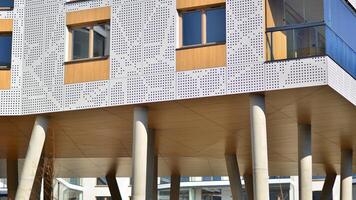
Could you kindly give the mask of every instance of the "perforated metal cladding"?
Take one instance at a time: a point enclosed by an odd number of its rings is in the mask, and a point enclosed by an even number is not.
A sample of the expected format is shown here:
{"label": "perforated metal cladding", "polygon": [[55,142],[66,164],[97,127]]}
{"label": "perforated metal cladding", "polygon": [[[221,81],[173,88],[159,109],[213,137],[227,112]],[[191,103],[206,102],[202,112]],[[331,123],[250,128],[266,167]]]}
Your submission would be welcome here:
{"label": "perforated metal cladding", "polygon": [[234,66],[249,63],[249,64],[262,63],[264,62],[264,20],[264,8],[262,0],[226,0],[226,28],[227,60],[227,67]]}
{"label": "perforated metal cladding", "polygon": [[[26,46],[25,50],[26,54],[24,73],[24,81],[26,85],[23,90],[23,113],[31,113],[90,108],[96,107],[167,100],[175,98],[175,29],[174,18],[175,2],[171,0],[164,1],[160,0],[152,1],[87,1],[65,4],[59,1],[31,1],[26,4]],[[110,61],[111,61],[111,80],[65,85],[63,85],[65,44],[65,11],[71,11],[94,8],[104,6],[112,6]]]}
{"label": "perforated metal cladding", "polygon": [[11,86],[10,90],[0,90],[0,115],[20,115],[22,112],[21,107],[22,103],[21,98],[22,74],[23,50],[24,42],[23,38],[24,28],[24,0],[18,0],[14,2],[14,9],[9,11],[0,11],[0,19],[13,19],[12,47],[11,75]]}
{"label": "perforated metal cladding", "polygon": [[250,92],[261,91],[265,90],[265,80],[264,51],[264,36],[263,38],[264,30],[264,12],[263,1],[259,0],[240,0],[242,1],[227,0],[226,5],[226,9],[227,23],[226,27],[227,31],[226,37],[227,53],[227,94]]}
{"label": "perforated metal cladding", "polygon": [[227,83],[228,93],[232,94],[233,93],[242,93],[256,91],[261,91],[265,90],[265,68],[264,64],[247,64],[245,65],[229,66],[227,69],[227,73],[228,81]]}
{"label": "perforated metal cladding", "polygon": [[[227,0],[226,7],[227,27],[227,66],[218,66],[214,68],[177,72],[175,68],[176,16],[175,0],[91,0],[65,4],[63,0],[17,0],[13,11],[0,11],[0,18],[14,18],[12,77],[12,89],[8,91],[0,91],[0,115],[15,115],[50,112],[130,104],[212,96],[299,87],[330,84],[333,88],[352,102],[356,101],[355,80],[349,77],[340,67],[327,57],[310,58],[295,60],[264,63],[263,16],[264,18],[263,1],[259,0]],[[110,74],[110,80],[64,85],[65,27],[65,12],[94,8],[104,6],[111,6],[112,10],[111,29]]]}
{"label": "perforated metal cladding", "polygon": [[177,74],[177,98],[179,99],[199,97],[207,96],[211,96],[222,95],[226,93],[226,67],[221,67],[219,68],[215,68],[198,70],[179,72]]}
{"label": "perforated metal cladding", "polygon": [[23,75],[22,99],[23,103],[22,111],[24,114],[59,111],[63,109],[63,91],[65,86],[63,84],[64,40],[65,27],[64,18],[64,5],[62,1],[52,0],[43,1],[39,0],[26,1],[25,10],[25,37]]}
{"label": "perforated metal cladding", "polygon": [[85,83],[75,84],[66,85],[65,89],[64,104],[64,109],[66,110],[79,109],[99,107],[108,106],[109,98],[110,98],[109,93],[109,81],[97,81],[93,82],[89,82]]}
{"label": "perforated metal cladding", "polygon": [[327,56],[326,60],[328,67],[328,85],[335,90],[340,94],[343,96],[353,104],[356,105],[356,80],[342,69],[338,64],[328,57]]}
{"label": "perforated metal cladding", "polygon": [[[109,6],[111,1],[112,0],[89,0],[87,1],[83,1],[73,2],[65,4],[65,9],[66,12],[75,11],[86,9],[94,8],[98,7]],[[66,0],[59,0],[57,1],[63,4],[66,2]],[[62,1],[64,2],[61,2]]]}
{"label": "perforated metal cladding", "polygon": [[17,89],[13,89],[9,90],[4,90],[0,92],[0,107],[1,115],[21,115],[22,113],[21,107],[22,103],[21,98],[21,90]]}
{"label": "perforated metal cladding", "polygon": [[268,63],[264,66],[266,66],[266,89],[268,90],[288,88],[303,87],[321,85],[327,84],[327,70],[326,57],[314,57],[316,58],[298,59],[299,60],[281,61]]}

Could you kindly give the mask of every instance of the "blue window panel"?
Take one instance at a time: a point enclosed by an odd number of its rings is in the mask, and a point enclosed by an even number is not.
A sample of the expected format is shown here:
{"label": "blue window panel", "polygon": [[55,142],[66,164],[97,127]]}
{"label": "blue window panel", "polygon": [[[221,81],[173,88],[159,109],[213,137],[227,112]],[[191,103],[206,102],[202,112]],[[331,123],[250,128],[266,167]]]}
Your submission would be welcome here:
{"label": "blue window panel", "polygon": [[14,1],[12,0],[0,0],[0,7],[14,7]]}
{"label": "blue window panel", "polygon": [[1,67],[5,66],[10,67],[11,63],[11,59],[12,41],[12,36],[10,35],[0,35],[0,65]]}
{"label": "blue window panel", "polygon": [[347,72],[356,79],[356,52],[339,36],[330,28],[326,25],[326,54],[329,56]]}
{"label": "blue window panel", "polygon": [[202,34],[201,29],[202,25],[201,16],[201,11],[196,10],[198,11],[194,11],[182,13],[183,27],[183,46],[186,46],[200,44],[202,43],[202,37],[201,39]]}
{"label": "blue window panel", "polygon": [[226,41],[226,15],[225,8],[216,8],[212,9],[208,9],[206,12],[207,26],[206,25],[207,33],[207,43],[211,43],[224,42]]}

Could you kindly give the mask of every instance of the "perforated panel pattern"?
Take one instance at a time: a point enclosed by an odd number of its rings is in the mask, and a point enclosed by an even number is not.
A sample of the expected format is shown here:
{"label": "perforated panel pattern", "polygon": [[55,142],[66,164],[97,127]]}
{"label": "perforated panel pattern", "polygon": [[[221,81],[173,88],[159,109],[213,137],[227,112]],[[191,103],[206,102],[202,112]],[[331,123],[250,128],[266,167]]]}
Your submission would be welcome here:
{"label": "perforated panel pattern", "polygon": [[226,93],[226,69],[224,66],[219,68],[203,69],[199,70],[187,71],[177,73],[177,98],[179,99],[199,97],[208,96],[222,95]]}
{"label": "perforated panel pattern", "polygon": [[[227,0],[226,6],[227,20],[227,66],[218,66],[214,68],[177,72],[175,68],[176,18],[176,0],[94,0],[71,3],[66,3],[61,0],[16,0],[14,11],[0,11],[0,18],[14,18],[13,48],[12,63],[12,81],[11,90],[5,91],[0,91],[0,115],[15,115],[39,113],[141,103],[242,93],[329,84],[340,93],[355,104],[356,99],[356,82],[329,58],[323,57],[264,63],[263,19],[264,15],[263,0]],[[110,80],[64,85],[64,56],[66,52],[65,45],[65,18],[66,12],[100,7],[111,6],[112,10],[111,29],[110,64]]]}
{"label": "perforated panel pattern", "polygon": [[328,57],[327,56],[326,60],[328,67],[328,84],[335,90],[343,96],[348,100],[355,105],[356,105],[356,80],[342,69],[338,64]]}
{"label": "perforated panel pattern", "polygon": [[[110,0],[91,0],[89,1],[82,1],[66,3],[65,6],[65,11],[68,12],[81,10],[86,9],[94,8],[98,7],[109,6],[110,4]],[[64,0],[63,4],[66,1]],[[58,0],[60,1],[62,0]]]}
{"label": "perforated panel pattern", "polygon": [[263,22],[264,14],[263,0],[226,0],[227,32],[227,67],[234,66],[249,63],[264,63],[264,46],[263,48],[264,40],[263,42],[264,26]]}
{"label": "perforated panel pattern", "polygon": [[327,67],[325,57],[316,57],[314,58],[300,59],[296,60],[282,61],[272,62],[266,64],[266,89],[269,90],[286,88],[305,87],[310,86],[323,85],[327,84]]}
{"label": "perforated panel pattern", "polygon": [[98,81],[94,82],[91,82],[76,84],[65,85],[64,104],[64,109],[66,110],[79,109],[99,107],[108,106],[109,100],[109,81]]}

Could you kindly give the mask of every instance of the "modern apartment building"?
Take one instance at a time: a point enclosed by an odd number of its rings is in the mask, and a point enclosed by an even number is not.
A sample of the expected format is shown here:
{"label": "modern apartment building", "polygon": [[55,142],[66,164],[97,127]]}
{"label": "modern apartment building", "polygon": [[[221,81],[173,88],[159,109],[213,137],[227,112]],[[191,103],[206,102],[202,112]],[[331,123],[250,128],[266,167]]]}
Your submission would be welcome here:
{"label": "modern apartment building", "polygon": [[132,199],[156,199],[158,176],[171,176],[170,199],[179,199],[180,176],[228,176],[233,199],[243,199],[242,175],[246,183],[248,197],[258,200],[269,200],[270,190],[268,182],[270,176],[299,176],[299,198],[312,199],[312,176],[327,176],[322,195],[330,198],[336,175],[340,175],[340,199],[352,199],[352,173],[355,143],[356,101],[356,22],[355,1],[336,0],[1,0],[0,5],[0,155],[0,174],[8,179],[9,199],[29,199],[38,196],[42,178],[44,185],[44,199],[53,197],[53,177],[99,177],[106,176],[112,197],[116,199],[121,194],[115,177],[132,177]]}

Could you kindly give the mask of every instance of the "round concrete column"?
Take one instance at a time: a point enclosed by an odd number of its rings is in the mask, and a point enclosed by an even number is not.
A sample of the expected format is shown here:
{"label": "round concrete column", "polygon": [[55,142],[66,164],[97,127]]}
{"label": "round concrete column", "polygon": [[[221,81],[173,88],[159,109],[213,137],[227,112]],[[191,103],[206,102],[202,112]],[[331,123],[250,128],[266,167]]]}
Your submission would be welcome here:
{"label": "round concrete column", "polygon": [[267,135],[266,122],[265,109],[265,105],[264,96],[260,95],[250,95],[250,114],[251,136],[252,158],[253,172],[254,196],[255,200],[269,200],[269,185],[268,181],[269,177],[268,172],[268,158]]}
{"label": "round concrete column", "polygon": [[299,124],[298,127],[298,154],[299,160],[298,164],[299,176],[299,199],[304,200],[312,200],[312,162],[311,141],[311,126],[309,125],[305,125]]}
{"label": "round concrete column", "polygon": [[22,171],[19,184],[16,195],[16,200],[21,200],[28,199],[30,196],[35,177],[38,166],[41,156],[45,140],[47,128],[48,128],[48,119],[42,116],[38,116],[35,121],[30,140],[28,148],[24,162]]}
{"label": "round concrete column", "polygon": [[352,150],[342,150],[341,155],[341,178],[340,195],[340,199],[343,200],[352,200]]}
{"label": "round concrete column", "polygon": [[148,134],[148,126],[147,113],[147,109],[143,107],[134,107],[133,126],[133,138],[132,161],[132,169],[133,183],[132,194],[133,200],[146,200],[146,195],[147,163],[147,156]]}

